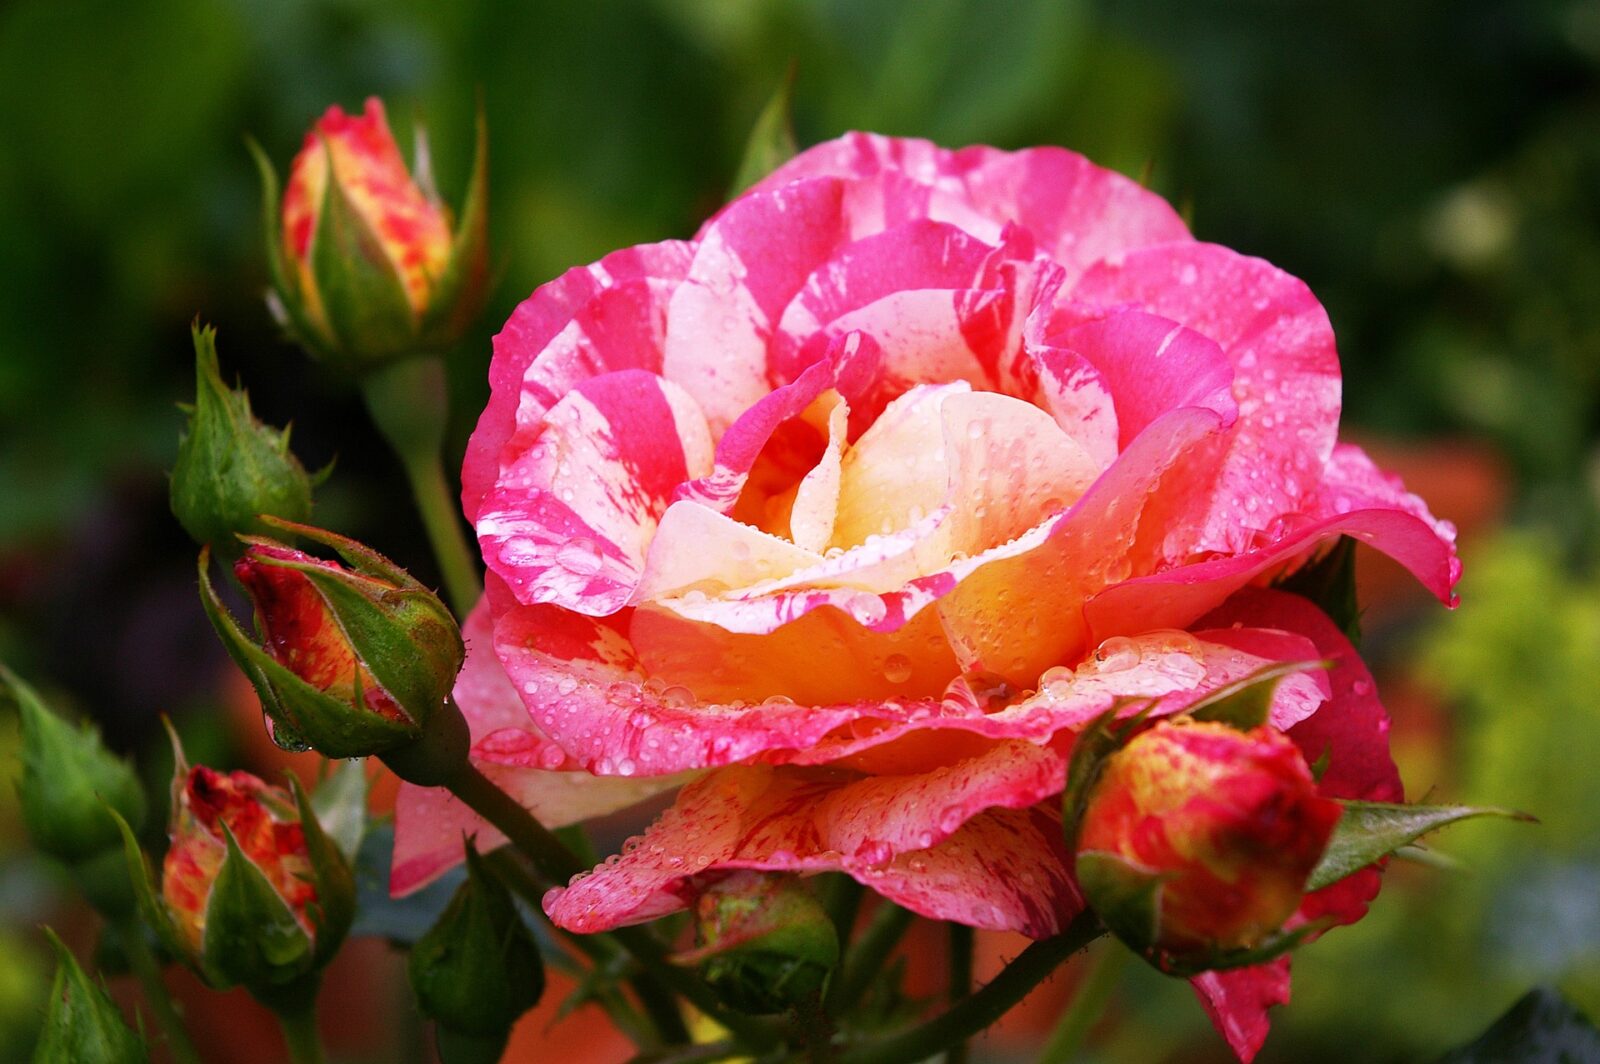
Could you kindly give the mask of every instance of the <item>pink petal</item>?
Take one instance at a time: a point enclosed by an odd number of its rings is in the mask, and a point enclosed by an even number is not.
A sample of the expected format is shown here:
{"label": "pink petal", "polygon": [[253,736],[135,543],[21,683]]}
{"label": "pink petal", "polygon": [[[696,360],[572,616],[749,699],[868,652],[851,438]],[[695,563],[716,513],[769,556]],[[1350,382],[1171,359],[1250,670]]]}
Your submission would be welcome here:
{"label": "pink petal", "polygon": [[1219,246],[1189,242],[1132,251],[1118,264],[1102,263],[1089,270],[1071,291],[1072,299],[1111,307],[1128,303],[1181,324],[1216,341],[1234,368],[1233,391],[1240,410],[1220,475],[1211,488],[1211,507],[1185,543],[1175,537],[1166,550],[1171,559],[1202,551],[1240,552],[1256,544],[1254,538],[1284,515],[1298,511],[1315,484],[1335,442],[1340,408],[1340,373],[1333,335],[1325,312],[1305,284],[1265,262]]}
{"label": "pink petal", "polygon": [[720,770],[683,790],[675,806],[623,853],[566,889],[550,892],[544,904],[553,921],[570,930],[590,932],[648,919],[683,908],[695,891],[690,876],[732,868],[801,871],[842,870],[902,905],[929,916],[1045,937],[1059,929],[1082,906],[1069,877],[1058,819],[1026,807],[1061,789],[1063,769],[1060,757],[1043,748],[1013,742],[951,767],[919,776],[854,778],[811,770],[740,766]]}
{"label": "pink petal", "polygon": [[1284,957],[1264,965],[1219,972],[1207,972],[1190,980],[1203,1006],[1216,1028],[1244,1064],[1252,1061],[1266,1039],[1269,1029],[1267,1008],[1288,1003],[1290,994],[1289,958]]}
{"label": "pink petal", "polygon": [[[470,761],[547,826],[558,827],[615,811],[684,782],[684,777],[629,779],[596,777],[580,771],[554,771],[570,764],[566,754],[538,730],[493,652],[491,618],[486,600],[473,611],[462,629],[469,650],[453,692],[467,720],[473,744]],[[397,798],[395,840],[390,886],[397,896],[420,888],[463,860],[462,838],[475,835],[480,849],[488,850],[505,841],[501,834],[442,788],[424,788],[403,782]]]}
{"label": "pink petal", "polygon": [[504,465],[475,522],[486,564],[527,603],[554,602],[586,613],[607,614],[626,604],[639,575],[655,525],[679,484],[710,469],[711,445],[705,422],[693,400],[678,386],[641,370],[624,370],[582,381],[544,416],[541,430],[517,459]]}
{"label": "pink petal", "polygon": [[[636,324],[644,307],[654,308],[685,274],[693,248],[680,241],[622,249],[587,267],[575,268],[540,288],[519,306],[494,340],[494,355],[489,368],[491,394],[468,445],[463,471],[462,505],[469,519],[475,519],[482,499],[499,476],[502,450],[515,433],[519,416],[535,423],[555,400],[581,380],[607,370],[637,366],[653,368],[641,360],[651,356],[659,365],[659,341],[631,349],[624,345],[602,343],[592,353],[585,341],[592,330],[601,331],[621,311],[622,319]],[[578,322],[574,321],[595,297],[610,288],[645,281],[643,288],[634,287],[619,307],[609,301]],[[540,363],[531,396],[524,397],[524,383],[536,361]],[[547,353],[552,341],[566,330],[570,341]],[[625,358],[612,364],[618,353]]]}

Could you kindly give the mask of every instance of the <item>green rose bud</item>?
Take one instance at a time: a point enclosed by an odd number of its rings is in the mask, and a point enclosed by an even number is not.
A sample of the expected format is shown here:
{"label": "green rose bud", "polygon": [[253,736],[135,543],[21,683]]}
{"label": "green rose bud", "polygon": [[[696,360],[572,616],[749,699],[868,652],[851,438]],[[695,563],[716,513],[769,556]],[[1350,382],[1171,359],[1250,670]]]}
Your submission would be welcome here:
{"label": "green rose bud", "polygon": [[477,1060],[498,1060],[513,1023],[539,1000],[544,988],[544,970],[538,948],[505,886],[487,869],[470,841],[466,848],[468,875],[435,925],[413,946],[409,963],[410,979],[421,1013],[437,1022],[439,1051],[444,1064],[465,1064]]}
{"label": "green rose bud", "polygon": [[92,724],[73,725],[50,711],[30,686],[0,665],[0,682],[10,689],[19,709],[22,742],[19,793],[22,816],[38,849],[72,866],[90,861],[119,845],[118,828],[107,810],[108,805],[133,825],[142,824],[146,809],[145,798],[132,766],[106,750]]}
{"label": "green rose bud", "polygon": [[33,1064],[138,1064],[149,1061],[149,1052],[143,1041],[127,1024],[103,987],[90,979],[67,948],[48,928],[46,932],[58,956],[58,964],[43,1028],[33,1056]]}
{"label": "green rose bud", "polygon": [[311,747],[333,759],[391,753],[418,742],[436,719],[449,723],[443,709],[465,652],[456,622],[439,598],[395,564],[352,540],[309,527],[271,521],[273,527],[334,548],[351,568],[314,557],[266,539],[253,539],[233,569],[255,604],[259,643],[247,637],[217,599],[201,554],[202,603],[227,648],[257,689],[277,742],[290,747]]}
{"label": "green rose bud", "polygon": [[196,397],[170,480],[170,506],[177,519],[194,540],[232,558],[240,551],[237,535],[267,533],[259,514],[295,521],[305,521],[311,514],[313,481],[289,449],[289,430],[269,427],[253,417],[247,392],[227,388],[219,374],[214,328],[197,326],[193,331],[196,359]]}
{"label": "green rose bud", "polygon": [[700,964],[703,977],[731,1007],[747,1013],[774,1013],[820,997],[839,958],[838,934],[826,911],[793,876],[741,871],[719,880],[701,893],[694,909],[697,948],[676,958],[679,963]]}

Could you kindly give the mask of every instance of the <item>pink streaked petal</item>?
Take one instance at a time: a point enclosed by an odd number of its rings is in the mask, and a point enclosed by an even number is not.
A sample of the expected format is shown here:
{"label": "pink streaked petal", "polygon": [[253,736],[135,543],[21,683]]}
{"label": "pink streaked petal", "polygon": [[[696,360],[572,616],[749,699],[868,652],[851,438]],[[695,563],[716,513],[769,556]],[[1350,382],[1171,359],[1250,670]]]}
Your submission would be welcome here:
{"label": "pink streaked petal", "polygon": [[1073,300],[1112,307],[1130,304],[1193,329],[1216,342],[1234,368],[1232,392],[1240,409],[1220,474],[1211,490],[1211,507],[1197,528],[1170,530],[1164,551],[1173,559],[1208,550],[1236,554],[1255,545],[1258,536],[1285,515],[1297,512],[1313,489],[1335,443],[1340,409],[1340,372],[1332,330],[1325,312],[1305,284],[1266,262],[1214,245],[1189,242],[1132,251],[1118,264],[1103,263],[1089,270],[1071,290]]}
{"label": "pink streaked petal", "polygon": [[[694,246],[675,241],[622,249],[589,266],[575,268],[541,287],[519,305],[494,340],[494,355],[489,368],[491,394],[468,445],[463,471],[462,503],[469,520],[475,518],[482,499],[492,487],[498,475],[502,450],[515,432],[519,407],[523,401],[523,386],[530,369],[554,339],[597,294],[609,288],[640,280],[658,280],[668,289],[685,275]],[[540,368],[539,376],[545,388],[556,397],[591,373],[588,366],[560,366],[566,356],[553,354],[549,357],[555,365]]]}
{"label": "pink streaked petal", "polygon": [[503,468],[475,523],[487,566],[508,583],[525,603],[554,602],[596,616],[616,611],[626,603],[641,570],[650,536],[673,493],[689,477],[705,474],[711,463],[711,445],[705,422],[693,400],[678,386],[641,370],[624,370],[583,381],[544,416],[542,430],[518,459]]}
{"label": "pink streaked petal", "polygon": [[1106,589],[1088,601],[1084,611],[1091,630],[1098,639],[1159,627],[1186,627],[1262,574],[1332,538],[1345,534],[1376,547],[1402,564],[1443,601],[1451,602],[1451,586],[1460,569],[1451,545],[1441,540],[1431,526],[1412,514],[1392,509],[1361,509],[1316,522],[1266,548],[1133,579]]}
{"label": "pink streaked petal", "polygon": [[1407,491],[1398,476],[1384,472],[1356,445],[1341,443],[1336,446],[1324,470],[1321,485],[1307,509],[1314,516],[1334,516],[1357,510],[1377,508],[1398,510],[1410,514],[1430,527],[1438,540],[1451,551],[1449,583],[1453,587],[1460,575],[1460,565],[1454,554],[1457,530],[1451,522],[1435,518],[1421,498]]}
{"label": "pink streaked petal", "polygon": [[670,302],[664,360],[665,375],[682,383],[700,403],[717,435],[779,383],[769,368],[768,346],[783,310],[810,277],[850,236],[842,207],[843,185],[834,179],[799,182],[766,192],[748,192],[701,231],[687,277]]}
{"label": "pink streaked petal", "polygon": [[[580,771],[553,771],[569,763],[568,756],[536,727],[493,651],[491,614],[485,599],[471,614],[462,628],[468,654],[452,692],[468,723],[472,741],[471,762],[551,828],[618,810],[685,781],[683,776],[631,780],[599,778]],[[479,847],[486,850],[504,842],[503,836],[445,790],[402,784],[397,798],[395,843],[390,888],[397,896],[418,889],[463,860],[462,839],[476,835]]]}
{"label": "pink streaked petal", "polygon": [[734,868],[803,871],[843,870],[889,897],[924,914],[1045,937],[1082,907],[1068,876],[1059,823],[1052,815],[1018,812],[1061,787],[1060,756],[1026,744],[1012,744],[940,772],[908,777],[851,777],[823,771],[744,766],[723,769],[686,788],[637,845],[572,886],[548,894],[544,906],[555,922],[573,931],[591,932],[655,917],[683,907],[693,896],[692,875]]}
{"label": "pink streaked petal", "polygon": [[1205,973],[1189,980],[1213,1024],[1243,1064],[1249,1064],[1259,1051],[1269,1032],[1268,1008],[1288,1003],[1290,995],[1290,959],[1285,957],[1267,964],[1227,971]]}
{"label": "pink streaked petal", "polygon": [[634,597],[636,603],[694,592],[706,597],[777,579],[823,561],[822,554],[733,519],[695,501],[677,501],[667,508],[654,535]]}

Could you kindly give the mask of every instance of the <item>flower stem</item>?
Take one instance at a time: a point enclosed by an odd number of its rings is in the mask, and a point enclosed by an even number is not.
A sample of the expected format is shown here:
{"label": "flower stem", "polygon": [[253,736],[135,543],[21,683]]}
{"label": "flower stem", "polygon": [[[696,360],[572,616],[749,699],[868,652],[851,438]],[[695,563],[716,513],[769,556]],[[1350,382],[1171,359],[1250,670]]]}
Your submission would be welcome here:
{"label": "flower stem", "polygon": [[[948,928],[949,960],[949,977],[948,998],[953,1008],[972,993],[974,940],[974,928],[958,923],[949,923]],[[966,1064],[968,1057],[968,1044],[964,1039],[951,1045],[945,1056],[946,1064]]]}
{"label": "flower stem", "polygon": [[131,968],[141,984],[146,1001],[174,1059],[181,1064],[201,1064],[201,1058],[186,1030],[162,978],[161,968],[147,941],[137,920],[130,918],[115,925]]}
{"label": "flower stem", "polygon": [[933,1056],[993,1024],[1071,955],[1104,932],[1094,915],[1085,910],[1061,935],[1031,944],[989,984],[934,1019],[902,1033],[855,1046],[840,1054],[837,1064],[911,1064]]}
{"label": "flower stem", "polygon": [[278,1021],[287,1045],[291,1064],[324,1064],[325,1056],[317,1028],[315,1006],[315,991],[313,986],[311,993],[293,1000],[270,1005]]}
{"label": "flower stem", "polygon": [[838,1015],[841,1007],[853,1006],[886,962],[890,954],[911,923],[912,914],[907,910],[885,900],[873,914],[868,926],[848,953],[828,990],[826,1004],[831,1015]]}
{"label": "flower stem", "polygon": [[474,559],[463,532],[456,502],[445,474],[442,453],[448,413],[448,395],[443,364],[435,357],[408,358],[364,378],[361,385],[372,419],[400,460],[408,479],[453,609],[464,618],[481,594],[482,588]]}
{"label": "flower stem", "polygon": [[1081,982],[1072,1000],[1058,1022],[1038,1060],[1038,1064],[1067,1064],[1077,1058],[1093,1025],[1102,1014],[1120,980],[1130,953],[1113,940],[1096,960]]}

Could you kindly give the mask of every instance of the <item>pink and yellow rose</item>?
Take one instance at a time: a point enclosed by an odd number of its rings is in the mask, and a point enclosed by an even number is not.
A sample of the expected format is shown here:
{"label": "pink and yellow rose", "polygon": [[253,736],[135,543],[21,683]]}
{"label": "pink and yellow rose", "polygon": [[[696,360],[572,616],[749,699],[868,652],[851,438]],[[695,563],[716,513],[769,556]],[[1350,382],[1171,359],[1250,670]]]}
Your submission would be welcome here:
{"label": "pink and yellow rose", "polygon": [[[473,725],[474,760],[550,824],[572,821],[681,784],[675,803],[626,853],[545,899],[550,918],[573,931],[596,931],[684,909],[707,870],[841,871],[928,917],[1049,937],[1082,909],[1057,808],[1075,732],[1121,699],[1154,700],[1160,717],[1273,661],[1333,660],[1331,672],[1294,674],[1278,687],[1269,721],[1312,759],[1330,755],[1320,795],[1393,800],[1401,796],[1371,678],[1348,642],[1309,601],[1262,586],[1333,538],[1349,534],[1392,555],[1446,602],[1458,574],[1452,531],[1356,448],[1337,443],[1341,375],[1328,317],[1304,284],[1267,263],[1193,238],[1169,204],[1131,181],[1061,149],[947,151],[921,141],[855,134],[810,149],[721,210],[694,239],[627,248],[539,288],[496,337],[489,402],[468,447],[462,500],[489,569],[486,600],[466,627],[471,652],[455,693]],[[407,788],[400,797],[394,888],[411,890],[458,860],[469,813],[439,792]],[[1242,1057],[1266,1036],[1265,1007],[1287,998],[1287,961],[1196,978],[1201,999]],[[1305,898],[1301,913],[1356,920],[1378,887],[1370,869]]]}

